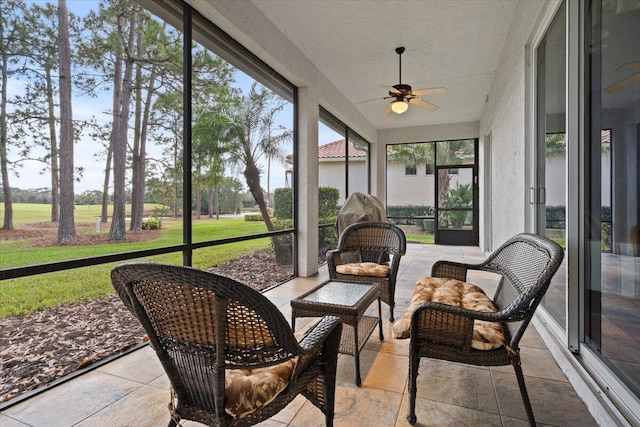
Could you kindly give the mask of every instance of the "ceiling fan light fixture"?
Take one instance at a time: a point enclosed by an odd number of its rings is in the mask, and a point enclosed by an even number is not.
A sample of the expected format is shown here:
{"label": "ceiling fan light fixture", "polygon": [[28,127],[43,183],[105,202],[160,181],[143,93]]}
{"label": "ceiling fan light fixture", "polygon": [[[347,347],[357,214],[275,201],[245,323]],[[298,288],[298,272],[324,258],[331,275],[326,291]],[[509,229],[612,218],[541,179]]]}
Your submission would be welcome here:
{"label": "ceiling fan light fixture", "polygon": [[407,111],[408,107],[408,103],[406,101],[402,100],[396,100],[391,102],[391,109],[394,113],[399,114],[401,114]]}

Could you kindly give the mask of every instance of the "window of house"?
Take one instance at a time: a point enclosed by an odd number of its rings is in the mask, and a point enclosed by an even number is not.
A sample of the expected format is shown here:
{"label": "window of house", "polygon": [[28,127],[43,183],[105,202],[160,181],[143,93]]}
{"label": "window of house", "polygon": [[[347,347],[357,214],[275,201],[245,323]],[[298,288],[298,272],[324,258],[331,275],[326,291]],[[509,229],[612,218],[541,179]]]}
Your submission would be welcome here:
{"label": "window of house", "polygon": [[428,175],[433,175],[434,173],[434,171],[433,164],[429,163],[428,162],[425,166],[425,174]]}
{"label": "window of house", "polygon": [[405,175],[417,175],[417,167],[415,166],[405,166]]}

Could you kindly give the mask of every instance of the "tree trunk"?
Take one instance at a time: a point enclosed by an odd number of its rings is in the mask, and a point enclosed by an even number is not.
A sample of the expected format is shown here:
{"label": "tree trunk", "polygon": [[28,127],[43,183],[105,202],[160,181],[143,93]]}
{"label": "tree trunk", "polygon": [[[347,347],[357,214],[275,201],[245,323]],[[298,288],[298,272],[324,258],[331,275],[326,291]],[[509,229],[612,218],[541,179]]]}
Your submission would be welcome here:
{"label": "tree trunk", "polygon": [[[113,240],[123,240],[126,233],[125,208],[126,199],[125,192],[126,162],[127,141],[129,108],[132,91],[133,59],[133,54],[132,49],[134,44],[136,17],[137,12],[134,6],[131,11],[129,22],[129,30],[126,54],[124,74],[122,84],[122,89],[120,107],[120,114],[114,117],[114,121],[119,121],[118,134],[114,142],[113,151],[114,194],[113,215],[109,234],[109,238]],[[119,22],[118,29],[122,38],[125,35]],[[124,2],[120,2],[122,7]]]}
{"label": "tree trunk", "polygon": [[103,184],[102,202],[101,217],[101,223],[107,223],[108,217],[109,191],[110,178],[111,174],[112,162],[112,154],[113,128],[112,130],[112,134],[109,145],[107,149],[107,157],[105,165],[105,174]]}
{"label": "tree trunk", "polygon": [[[136,64],[135,93],[134,124],[134,130],[131,172],[132,170],[131,207],[131,218],[129,230],[135,233],[140,233],[142,230],[141,226],[142,222],[142,204],[141,195],[139,191],[139,186],[142,180],[140,174],[140,156],[142,109],[142,64]],[[143,36],[142,31],[138,31],[136,43],[136,56],[141,58],[143,46]]]}
{"label": "tree trunk", "polygon": [[213,188],[209,188],[207,194],[208,192],[208,216],[209,218],[213,218],[213,193],[214,189]]}
{"label": "tree trunk", "polygon": [[219,220],[220,218],[220,204],[219,195],[220,191],[219,186],[218,184],[215,188],[215,203],[216,219]]}
{"label": "tree trunk", "polygon": [[47,96],[48,106],[48,121],[50,136],[50,156],[51,172],[51,222],[59,222],[59,178],[60,174],[59,170],[58,145],[56,134],[55,119],[54,91],[51,73],[51,69],[47,66],[46,73]]}
{"label": "tree trunk", "polygon": [[202,189],[198,185],[195,190],[196,208],[196,217],[197,219],[201,219],[202,198]]}
{"label": "tree trunk", "polygon": [[74,210],[74,182],[73,178],[74,168],[74,161],[73,148],[74,143],[71,90],[71,66],[69,32],[68,17],[66,0],[58,0],[58,23],[60,64],[59,68],[60,116],[60,141],[61,155],[60,160],[61,164],[60,177],[60,197],[61,201],[60,218],[58,230],[58,243],[65,244],[72,241],[75,233]]}
{"label": "tree trunk", "polygon": [[3,36],[4,32],[3,23],[2,10],[0,10],[0,53],[2,60],[2,82],[0,104],[0,171],[2,182],[4,201],[4,217],[2,229],[7,230],[13,230],[13,215],[12,198],[9,177],[7,151],[7,97],[8,75],[8,55]]}
{"label": "tree trunk", "polygon": [[[244,175],[251,193],[259,207],[259,208],[268,231],[274,231],[273,225],[269,216],[262,189],[260,185],[260,172],[258,167],[254,163],[246,164]],[[278,236],[273,236],[272,241],[278,262],[283,263],[289,258],[289,263],[291,258],[287,255],[290,251],[282,245]]]}
{"label": "tree trunk", "polygon": [[122,60],[120,57],[116,57],[114,67],[114,78],[112,107],[113,113],[112,127],[109,141],[109,145],[107,149],[107,157],[105,167],[105,176],[103,184],[102,210],[101,215],[101,223],[107,223],[109,198],[109,188],[112,166],[114,141],[115,141],[119,131],[118,128],[119,121],[115,118],[120,115],[120,101],[122,85]]}
{"label": "tree trunk", "polygon": [[[179,197],[180,193],[180,188],[182,180],[180,178],[180,171],[177,166],[179,161],[179,151],[178,144],[180,143],[176,140],[173,147],[173,162],[175,166],[174,169],[173,185],[174,207],[174,218],[179,218],[180,201]],[[188,214],[186,211],[184,215]]]}
{"label": "tree trunk", "polygon": [[149,82],[149,86],[143,108],[143,112],[140,136],[140,143],[137,156],[138,160],[138,164],[133,168],[133,172],[139,178],[133,188],[139,196],[136,201],[135,206],[136,210],[135,216],[133,213],[133,200],[132,203],[132,224],[135,220],[134,232],[138,232],[142,230],[142,221],[144,213],[144,201],[146,189],[145,181],[146,171],[146,145],[153,99],[155,91],[155,83],[157,76],[157,67],[153,66]]}
{"label": "tree trunk", "polygon": [[438,196],[440,202],[448,195],[451,177],[446,169],[439,169],[438,172]]}

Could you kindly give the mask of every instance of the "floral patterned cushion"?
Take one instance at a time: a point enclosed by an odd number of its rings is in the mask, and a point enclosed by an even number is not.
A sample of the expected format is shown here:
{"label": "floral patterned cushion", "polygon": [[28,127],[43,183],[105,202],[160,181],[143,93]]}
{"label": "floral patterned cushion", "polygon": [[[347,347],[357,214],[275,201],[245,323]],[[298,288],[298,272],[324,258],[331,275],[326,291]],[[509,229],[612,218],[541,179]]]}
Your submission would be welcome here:
{"label": "floral patterned cushion", "polygon": [[[431,301],[483,312],[496,312],[495,305],[478,286],[453,279],[422,277],[416,283],[412,300],[407,310],[394,324],[392,330],[395,338],[409,338],[411,317],[413,312],[421,303]],[[480,350],[489,350],[498,348],[504,344],[505,339],[501,323],[475,320],[473,329],[472,348]]]}
{"label": "floral patterned cushion", "polygon": [[246,416],[260,409],[275,399],[279,393],[287,387],[297,359],[291,359],[278,365],[250,370],[233,369],[225,371],[225,409],[227,413],[238,419]]}
{"label": "floral patterned cushion", "polygon": [[362,262],[358,263],[352,263],[344,264],[336,266],[337,273],[348,275],[358,275],[362,276],[383,277],[387,277],[389,274],[389,266],[381,264],[370,262]]}

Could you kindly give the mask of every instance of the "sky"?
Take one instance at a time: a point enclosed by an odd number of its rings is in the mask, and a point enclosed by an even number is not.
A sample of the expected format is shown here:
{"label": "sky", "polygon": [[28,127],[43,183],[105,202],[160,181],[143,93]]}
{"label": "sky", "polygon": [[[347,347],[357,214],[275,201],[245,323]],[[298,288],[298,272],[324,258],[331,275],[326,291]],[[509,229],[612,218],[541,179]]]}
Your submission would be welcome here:
{"label": "sky", "polygon": [[[75,182],[74,189],[76,194],[91,190],[101,190],[103,185],[105,160],[98,155],[102,149],[101,145],[87,137],[83,137],[74,145],[74,166],[83,168],[84,172],[79,181]],[[82,97],[74,87],[73,100],[73,112],[74,120],[89,119],[96,116],[99,122],[106,123],[111,119],[108,113],[111,109],[111,91],[100,93],[96,98]],[[51,187],[50,172],[42,170],[43,164],[36,161],[28,161],[23,163],[23,167],[17,169],[19,176],[10,175],[10,186],[23,189]],[[87,0],[69,0],[68,5],[69,11],[77,15],[85,15],[91,10],[97,10],[99,2]],[[276,188],[285,186],[285,172],[286,166],[272,161],[270,186],[272,191]],[[234,73],[235,86],[247,92],[253,82],[251,78],[239,70]],[[8,96],[24,93],[24,82],[14,78],[9,79]],[[292,125],[292,105],[288,104],[280,115],[279,122],[290,129]],[[160,157],[159,147],[153,147],[152,141],[148,150],[148,157]],[[19,157],[15,148],[9,147],[9,157],[10,161]],[[261,184],[266,190],[267,184],[265,175]],[[33,152],[43,156],[44,150]],[[266,164],[263,162],[263,168],[266,176]],[[129,130],[129,140],[132,136],[133,131]],[[244,183],[242,175],[237,177]],[[45,3],[44,0],[37,3]]]}

